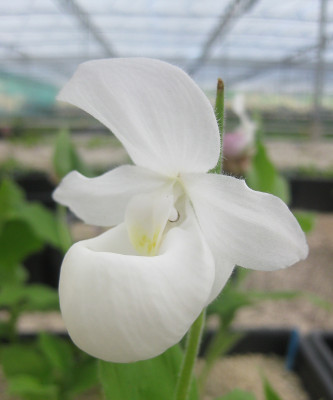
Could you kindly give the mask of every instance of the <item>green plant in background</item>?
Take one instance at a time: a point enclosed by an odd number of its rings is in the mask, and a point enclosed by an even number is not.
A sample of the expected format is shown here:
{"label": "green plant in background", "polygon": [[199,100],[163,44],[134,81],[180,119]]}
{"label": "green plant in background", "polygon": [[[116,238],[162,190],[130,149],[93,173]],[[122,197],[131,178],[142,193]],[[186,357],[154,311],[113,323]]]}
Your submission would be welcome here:
{"label": "green plant in background", "polygon": [[40,285],[26,285],[27,273],[21,264],[28,256],[42,249],[46,243],[56,248],[61,248],[58,230],[58,222],[51,212],[39,204],[27,202],[20,188],[10,180],[6,179],[1,182],[0,189],[0,202],[1,206],[0,213],[0,308],[6,308],[10,316],[9,320],[0,323],[0,332],[3,337],[13,338],[16,334],[16,322],[18,317],[23,311],[41,309],[58,308],[57,292],[51,289]]}
{"label": "green plant in background", "polygon": [[214,400],[256,400],[255,396],[252,393],[243,391],[243,390],[236,389],[224,396],[220,397]]}
{"label": "green plant in background", "polygon": [[65,249],[62,234],[67,229],[53,213],[38,203],[26,201],[22,189],[8,178],[3,180],[0,185],[0,307],[5,314],[0,323],[0,358],[3,370],[8,382],[8,390],[10,394],[17,395],[26,400],[62,400],[72,399],[77,394],[96,384],[97,380],[97,365],[95,360],[79,350],[67,340],[46,333],[36,336],[28,337],[20,336],[17,330],[17,321],[22,313],[27,312],[59,310],[59,302],[57,290],[41,284],[27,284],[28,273],[23,266],[24,261],[27,257],[40,251],[45,245],[49,245],[64,253]]}
{"label": "green plant in background", "polygon": [[[179,345],[175,345],[160,356],[144,361],[128,364],[120,364],[100,361],[100,379],[107,399],[118,400],[151,400],[155,399],[164,400],[168,400],[172,399],[179,374],[183,356],[183,351]],[[188,400],[197,400],[199,399],[195,381],[193,381]]]}
{"label": "green plant in background", "polygon": [[[256,124],[257,128],[255,146],[255,153],[252,159],[250,168],[245,175],[245,179],[248,186],[254,190],[272,194],[282,199],[286,204],[290,204],[290,188],[287,179],[279,172],[270,159],[263,141],[264,134],[262,128],[261,118],[257,115],[256,120]],[[293,212],[299,223],[302,229],[305,233],[309,233],[313,229],[315,222],[315,213],[304,211],[299,211],[293,211]]]}
{"label": "green plant in background", "polygon": [[[53,159],[53,167],[54,179],[58,184],[63,177],[71,171],[76,170],[89,176],[93,175],[91,170],[84,162],[79,155],[74,145],[71,140],[69,129],[63,128],[58,133],[54,144]],[[59,223],[61,243],[65,253],[72,244],[72,240],[71,235],[67,226],[67,213],[66,208],[59,204],[57,204],[56,213]]]}
{"label": "green plant in background", "polygon": [[75,170],[87,176],[93,176],[91,169],[84,162],[78,153],[76,149],[71,140],[70,133],[68,129],[64,128],[59,131],[56,138],[54,147],[53,160],[53,168],[54,172],[57,182],[58,182],[66,175],[71,171]]}
{"label": "green plant in background", "polygon": [[96,360],[76,348],[68,339],[45,333],[41,333],[35,339],[27,337],[24,341],[23,339],[18,343],[2,346],[0,354],[2,366],[8,383],[8,391],[11,395],[15,395],[25,400],[70,400],[75,398],[79,394],[89,389],[97,384],[97,364]]}

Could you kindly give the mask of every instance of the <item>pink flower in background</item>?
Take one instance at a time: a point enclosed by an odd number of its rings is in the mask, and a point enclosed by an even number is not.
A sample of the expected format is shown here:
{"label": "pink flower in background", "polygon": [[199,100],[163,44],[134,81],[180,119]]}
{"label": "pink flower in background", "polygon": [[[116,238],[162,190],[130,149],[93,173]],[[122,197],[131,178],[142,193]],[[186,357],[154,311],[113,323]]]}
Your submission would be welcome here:
{"label": "pink flower in background", "polygon": [[223,137],[223,153],[224,157],[229,158],[233,158],[240,155],[241,154],[243,154],[248,145],[247,141],[242,132],[235,132],[233,133],[225,133]]}
{"label": "pink flower in background", "polygon": [[256,124],[252,121],[251,121],[246,112],[245,105],[245,100],[244,95],[240,94],[235,96],[232,104],[232,108],[235,113],[240,119],[240,123],[233,132],[229,132],[223,135],[223,156],[228,159],[237,157],[247,152],[252,152],[255,138]]}

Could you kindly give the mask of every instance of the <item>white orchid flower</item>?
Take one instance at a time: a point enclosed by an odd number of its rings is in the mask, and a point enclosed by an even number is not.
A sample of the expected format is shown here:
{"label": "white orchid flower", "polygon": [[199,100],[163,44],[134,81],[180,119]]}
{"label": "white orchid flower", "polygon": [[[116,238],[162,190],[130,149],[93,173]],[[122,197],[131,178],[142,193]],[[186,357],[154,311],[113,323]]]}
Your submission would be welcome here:
{"label": "white orchid flower", "polygon": [[135,58],[91,61],[81,65],[59,95],[59,99],[79,107],[92,115],[108,127],[123,144],[136,165],[121,166],[96,178],[87,178],[75,171],[66,176],[54,193],[54,199],[68,207],[86,223],[104,226],[115,226],[98,237],[76,243],[70,248],[63,261],[59,286],[61,311],[71,338],[84,351],[104,360],[118,362],[131,362],[157,356],[182,338],[206,305],[210,303],[221,291],[236,264],[252,269],[271,270],[286,267],[306,257],[308,251],[305,237],[294,217],[284,203],[276,197],[249,189],[243,181],[227,176],[206,174],[218,161],[220,145],[219,132],[211,104],[192,80],[178,68],[158,60]]}

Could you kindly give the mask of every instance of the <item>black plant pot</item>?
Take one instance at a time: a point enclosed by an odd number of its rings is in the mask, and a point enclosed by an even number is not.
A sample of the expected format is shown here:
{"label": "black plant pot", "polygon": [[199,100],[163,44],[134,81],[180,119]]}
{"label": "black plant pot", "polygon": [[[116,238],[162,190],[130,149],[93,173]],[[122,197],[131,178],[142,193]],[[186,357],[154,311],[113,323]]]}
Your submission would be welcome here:
{"label": "black plant pot", "polygon": [[328,212],[333,211],[333,178],[317,178],[295,177],[290,177],[289,180],[291,191],[291,207],[301,209]]}
{"label": "black plant pot", "polygon": [[306,337],[303,341],[304,350],[307,354],[308,361],[311,361],[311,366],[315,371],[314,376],[317,382],[318,389],[317,394],[318,398],[321,398],[331,400],[333,399],[333,332],[313,332]]}
{"label": "black plant pot", "polygon": [[[307,338],[301,338],[296,331],[289,329],[256,329],[244,332],[244,336],[231,348],[228,354],[242,354],[251,353],[274,354],[284,358],[286,362],[286,367],[294,371],[300,377],[301,381],[311,400],[333,400],[333,392],[327,390],[327,383],[322,377],[318,355],[309,344]],[[203,356],[215,332],[209,332],[202,342],[201,355]],[[332,375],[331,377],[331,385],[332,383]]]}
{"label": "black plant pot", "polygon": [[54,288],[58,288],[59,277],[60,273],[60,269],[63,257],[63,254],[58,250],[50,246],[45,246],[43,250],[30,256],[24,261],[24,265],[28,271],[29,275],[28,283],[39,283],[47,285]]}
{"label": "black plant pot", "polygon": [[32,201],[36,201],[51,209],[54,209],[56,205],[52,198],[52,192],[54,191],[55,187],[49,178],[48,175],[41,172],[32,172],[25,174],[19,174],[13,177],[18,185],[19,184],[24,191],[26,195],[27,200]]}

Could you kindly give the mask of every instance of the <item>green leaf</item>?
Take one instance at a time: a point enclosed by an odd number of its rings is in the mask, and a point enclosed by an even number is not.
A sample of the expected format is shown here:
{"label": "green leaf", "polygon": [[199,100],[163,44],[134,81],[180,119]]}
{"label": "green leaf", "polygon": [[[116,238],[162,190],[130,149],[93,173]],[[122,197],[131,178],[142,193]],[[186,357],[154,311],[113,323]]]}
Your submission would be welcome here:
{"label": "green leaf", "polygon": [[44,384],[39,381],[34,376],[26,375],[21,375],[19,376],[13,377],[8,380],[9,386],[9,393],[12,395],[17,395],[26,400],[58,400],[58,391],[55,385],[48,384]]}
{"label": "green leaf", "polygon": [[333,304],[330,302],[321,297],[316,295],[316,294],[306,292],[305,291],[304,296],[308,301],[317,306],[324,309],[331,311],[333,306]]}
{"label": "green leaf", "polygon": [[228,393],[228,394],[221,397],[216,398],[215,400],[256,400],[256,398],[252,393],[244,391],[239,389],[236,389],[231,392]]}
{"label": "green leaf", "polygon": [[286,291],[264,292],[250,291],[248,295],[252,297],[254,303],[255,301],[268,300],[291,300],[299,297],[303,297],[313,304],[324,309],[328,310],[332,309],[332,303],[328,302],[323,298],[314,294],[308,292],[298,291]]}
{"label": "green leaf", "polygon": [[301,291],[279,291],[271,292],[249,291],[241,291],[229,283],[222,292],[220,296],[212,303],[209,305],[207,310],[208,314],[218,314],[222,320],[224,326],[230,324],[239,309],[246,306],[251,305],[259,301],[268,300],[289,300],[303,296],[305,293]]}
{"label": "green leaf", "polygon": [[263,385],[264,389],[265,397],[266,400],[282,400],[282,399],[277,393],[271,385],[267,378],[263,378]]}
{"label": "green leaf", "polygon": [[[99,369],[101,382],[105,393],[106,399],[111,400],[151,400],[155,399],[162,400],[169,400],[173,398],[177,379],[182,359],[182,352],[177,344],[161,355],[155,358],[130,364],[120,364],[110,363],[99,361]],[[198,396],[194,383],[188,400],[197,400]]]}
{"label": "green leaf", "polygon": [[0,185],[0,227],[7,217],[14,210],[19,207],[24,200],[24,196],[23,192],[17,184],[8,179],[4,179]]}
{"label": "green leaf", "polygon": [[0,293],[0,307],[12,307],[22,302],[24,298],[25,294],[25,286],[21,285],[6,285],[1,288]]}
{"label": "green leaf", "polygon": [[73,374],[70,381],[70,386],[69,391],[74,395],[78,394],[87,390],[97,385],[99,380],[98,379],[98,363],[96,359],[90,358],[79,364],[75,364],[75,368],[72,370]]}
{"label": "green leaf", "polygon": [[9,266],[13,268],[29,255],[41,249],[42,247],[42,243],[40,239],[36,237],[30,226],[25,222],[18,220],[12,220],[5,223],[0,234],[0,282],[3,283],[4,275],[3,266]]}
{"label": "green leaf", "polygon": [[253,302],[257,301],[266,300],[291,300],[299,297],[304,296],[304,292],[300,291],[282,291],[266,292],[254,291],[250,291],[246,293],[248,294],[248,295],[252,300]]}
{"label": "green leaf", "polygon": [[19,263],[12,264],[4,263],[0,261],[0,288],[2,289],[6,286],[12,286],[19,285],[23,283],[27,280],[29,274],[27,270]]}
{"label": "green leaf", "polygon": [[272,194],[277,196],[281,198],[284,202],[289,203],[290,197],[289,186],[286,180],[277,171],[275,167],[269,158],[266,149],[264,145],[261,141],[257,141],[257,150],[252,162],[252,166],[249,172],[246,177],[246,181],[249,187],[255,190]]}
{"label": "green leaf", "polygon": [[315,218],[316,218],[314,213],[302,211],[295,211],[297,212],[293,212],[296,218],[302,229],[305,233],[308,233],[313,230],[313,229],[315,225]]}
{"label": "green leaf", "polygon": [[207,311],[207,315],[213,314],[217,314],[221,319],[223,323],[224,329],[231,323],[238,310],[253,303],[247,292],[242,292],[234,288],[231,281],[224,289],[218,298],[212,303],[208,306]]}
{"label": "green leaf", "polygon": [[59,298],[57,290],[54,289],[47,286],[36,284],[31,285],[24,287],[24,298],[25,302],[24,309],[27,311],[34,311],[59,310]]}
{"label": "green leaf", "polygon": [[31,228],[34,232],[37,237],[46,242],[58,248],[61,248],[59,235],[58,228],[58,222],[53,213],[41,205],[37,203],[25,203],[21,207],[17,213],[17,217],[23,220],[28,223]]}
{"label": "green leaf", "polygon": [[72,349],[70,343],[58,337],[45,333],[41,333],[39,336],[39,346],[48,361],[53,368],[59,371],[64,375],[71,372],[74,362]]}
{"label": "green leaf", "polygon": [[21,220],[29,225],[35,236],[43,242],[47,242],[56,247],[61,249],[61,239],[59,229],[59,224],[53,213],[40,204],[25,201],[23,192],[15,183],[7,179],[8,180],[3,181],[0,187],[0,229],[6,221],[16,220],[19,221]]}
{"label": "green leaf", "polygon": [[73,170],[76,170],[87,176],[91,175],[89,168],[86,166],[79,156],[73,144],[72,144],[69,131],[66,129],[64,129],[59,132],[55,143],[55,147],[53,159],[53,164],[54,170],[59,180]]}
{"label": "green leaf", "polygon": [[33,285],[11,284],[3,286],[0,291],[0,307],[8,307],[19,306],[22,310],[29,311],[34,311],[38,310],[42,311],[49,310],[59,310],[59,300],[57,290],[41,285]]}
{"label": "green leaf", "polygon": [[50,375],[50,370],[48,362],[42,354],[35,348],[33,344],[15,344],[6,346],[1,349],[1,363],[5,374],[7,378],[22,375],[29,375],[33,376],[40,381],[46,381]]}

